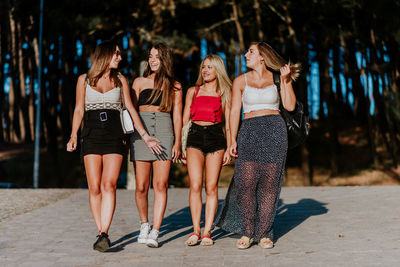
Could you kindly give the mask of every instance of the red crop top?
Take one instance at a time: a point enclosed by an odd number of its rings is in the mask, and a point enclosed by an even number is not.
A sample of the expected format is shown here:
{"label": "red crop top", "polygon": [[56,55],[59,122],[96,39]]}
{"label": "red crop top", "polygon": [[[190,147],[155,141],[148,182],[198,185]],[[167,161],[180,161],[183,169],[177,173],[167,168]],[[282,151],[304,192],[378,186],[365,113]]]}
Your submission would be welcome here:
{"label": "red crop top", "polygon": [[192,121],[205,121],[218,123],[222,122],[222,113],[223,115],[222,108],[221,97],[209,96],[201,96],[197,97],[200,87],[197,88],[192,104],[190,108],[190,112]]}

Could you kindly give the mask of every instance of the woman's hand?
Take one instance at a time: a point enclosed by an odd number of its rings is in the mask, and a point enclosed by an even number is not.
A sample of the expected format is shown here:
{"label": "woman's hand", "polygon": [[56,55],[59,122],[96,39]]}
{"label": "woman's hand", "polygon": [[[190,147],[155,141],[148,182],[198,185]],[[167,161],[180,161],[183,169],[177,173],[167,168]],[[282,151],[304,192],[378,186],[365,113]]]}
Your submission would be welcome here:
{"label": "woman's hand", "polygon": [[143,135],[143,139],[146,145],[151,151],[154,154],[158,154],[158,155],[162,154],[163,150],[163,149],[160,145],[160,140],[154,137],[152,137],[147,134],[144,137]]}
{"label": "woman's hand", "polygon": [[223,157],[223,161],[222,164],[223,162],[222,166],[226,166],[227,165],[231,162],[231,158],[230,153],[228,150],[226,150]]}
{"label": "woman's hand", "polygon": [[178,161],[177,160],[181,158],[182,153],[181,149],[181,145],[175,144],[174,145],[172,148],[172,160],[174,163]]}
{"label": "woman's hand", "polygon": [[77,138],[76,136],[72,136],[67,144],[67,151],[70,152],[75,151],[77,147]]}
{"label": "woman's hand", "polygon": [[233,158],[237,158],[238,157],[237,152],[237,144],[235,140],[234,143],[233,141],[229,149],[230,156],[235,157]]}
{"label": "woman's hand", "polygon": [[284,66],[280,68],[280,74],[282,78],[282,80],[286,82],[290,82],[291,81],[290,76],[291,70],[289,64],[285,64]]}

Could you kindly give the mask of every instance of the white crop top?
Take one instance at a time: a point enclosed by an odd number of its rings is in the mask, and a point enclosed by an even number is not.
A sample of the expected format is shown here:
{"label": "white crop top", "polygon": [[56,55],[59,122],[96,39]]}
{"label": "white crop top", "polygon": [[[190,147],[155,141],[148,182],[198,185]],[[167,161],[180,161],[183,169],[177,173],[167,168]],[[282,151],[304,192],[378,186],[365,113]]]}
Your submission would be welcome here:
{"label": "white crop top", "polygon": [[121,91],[120,93],[121,88],[120,87],[116,87],[104,93],[99,92],[91,87],[88,83],[86,83],[85,96],[85,111],[91,110],[104,109],[111,109],[120,110],[121,108]]}
{"label": "white crop top", "polygon": [[246,74],[244,74],[246,85],[242,95],[243,113],[248,113],[252,111],[268,109],[271,110],[279,110],[279,94],[277,90],[277,86],[275,84],[267,86],[264,88],[257,88],[249,86],[248,87]]}

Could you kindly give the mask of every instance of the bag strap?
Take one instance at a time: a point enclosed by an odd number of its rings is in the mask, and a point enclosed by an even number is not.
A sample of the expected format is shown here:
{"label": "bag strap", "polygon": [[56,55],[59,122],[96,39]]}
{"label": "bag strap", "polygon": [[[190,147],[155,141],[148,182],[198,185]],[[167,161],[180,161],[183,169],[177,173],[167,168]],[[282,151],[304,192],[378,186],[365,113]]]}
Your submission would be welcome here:
{"label": "bag strap", "polygon": [[279,97],[280,106],[283,108],[282,100],[280,90],[281,92],[280,83],[280,74],[276,72],[273,72],[273,76],[274,84],[276,85]]}

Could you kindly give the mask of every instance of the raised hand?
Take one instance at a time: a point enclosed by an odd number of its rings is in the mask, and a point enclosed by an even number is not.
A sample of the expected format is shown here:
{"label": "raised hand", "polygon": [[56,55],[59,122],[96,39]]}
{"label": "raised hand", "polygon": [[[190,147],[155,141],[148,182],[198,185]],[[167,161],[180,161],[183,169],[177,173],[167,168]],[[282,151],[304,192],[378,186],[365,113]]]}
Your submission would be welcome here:
{"label": "raised hand", "polygon": [[280,73],[283,81],[289,82],[290,81],[290,77],[291,69],[289,64],[285,64],[284,66],[280,68]]}

